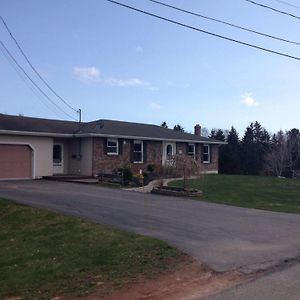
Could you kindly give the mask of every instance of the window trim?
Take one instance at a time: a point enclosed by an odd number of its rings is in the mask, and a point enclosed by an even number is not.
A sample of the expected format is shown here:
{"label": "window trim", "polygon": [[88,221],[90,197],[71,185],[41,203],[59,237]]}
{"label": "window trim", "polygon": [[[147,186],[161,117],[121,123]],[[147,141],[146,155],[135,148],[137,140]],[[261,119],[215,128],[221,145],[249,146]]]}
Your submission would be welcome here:
{"label": "window trim", "polygon": [[187,154],[195,159],[196,149],[196,145],[193,143],[188,143],[188,149],[191,145],[193,148],[193,152],[189,152],[189,148],[188,150],[188,153]]}
{"label": "window trim", "polygon": [[[211,158],[210,151],[211,151],[210,146],[209,144],[203,144],[202,159],[203,163],[211,163],[210,158]],[[207,147],[208,151],[206,152],[204,152],[204,147]],[[207,155],[208,159],[206,160],[204,160],[204,155]]]}
{"label": "window trim", "polygon": [[[134,159],[134,153],[141,153],[141,161],[136,161],[133,159],[133,163],[136,164],[140,164],[144,163],[144,148],[143,141],[141,140],[134,140],[133,143],[133,157]],[[141,146],[141,151],[135,151],[134,149],[134,145],[136,144],[140,144]]]}
{"label": "window trim", "polygon": [[[107,139],[106,147],[107,149],[107,155],[119,155],[119,143],[118,139]],[[113,146],[108,146],[109,141],[110,142],[112,142],[116,143],[116,152],[110,152],[109,149],[110,148]]]}

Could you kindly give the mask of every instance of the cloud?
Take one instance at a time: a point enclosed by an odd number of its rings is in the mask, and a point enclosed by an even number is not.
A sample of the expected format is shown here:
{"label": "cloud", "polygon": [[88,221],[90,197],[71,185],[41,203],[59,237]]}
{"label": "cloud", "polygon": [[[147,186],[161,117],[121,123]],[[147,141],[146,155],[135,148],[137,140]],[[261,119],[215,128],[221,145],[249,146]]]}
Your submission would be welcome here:
{"label": "cloud", "polygon": [[120,87],[151,87],[151,85],[147,82],[141,79],[137,78],[120,79],[114,77],[100,76],[100,71],[97,67],[91,66],[93,67],[73,67],[72,72],[75,77],[80,80],[85,81],[91,81],[103,84]]}
{"label": "cloud", "polygon": [[85,80],[95,80],[99,79],[100,75],[100,73],[99,69],[93,66],[91,67],[73,67],[73,75],[75,75],[78,79]]}
{"label": "cloud", "polygon": [[259,104],[259,102],[258,102],[253,98],[251,93],[247,93],[243,95],[242,96],[242,100],[241,102],[247,106],[250,107],[258,106]]}
{"label": "cloud", "polygon": [[141,54],[142,52],[143,54],[144,50],[142,46],[137,46],[135,49],[136,52]]}
{"label": "cloud", "polygon": [[162,107],[160,104],[153,102],[151,104],[150,102],[149,108],[153,110],[160,110]]}
{"label": "cloud", "polygon": [[149,85],[148,83],[138,78],[122,79],[110,78],[105,80],[106,83],[113,86],[126,87],[132,87],[145,86]]}

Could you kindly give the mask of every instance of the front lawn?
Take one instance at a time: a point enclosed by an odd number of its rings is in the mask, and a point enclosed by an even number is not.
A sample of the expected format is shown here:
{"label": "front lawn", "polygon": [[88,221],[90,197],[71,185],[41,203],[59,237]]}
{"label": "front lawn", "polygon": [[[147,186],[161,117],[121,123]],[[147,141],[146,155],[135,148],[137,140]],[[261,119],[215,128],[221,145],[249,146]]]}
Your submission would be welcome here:
{"label": "front lawn", "polygon": [[58,295],[68,295],[70,299],[80,295],[84,295],[100,288],[106,293],[139,276],[143,275],[147,276],[154,275],[167,270],[173,268],[182,257],[182,253],[169,246],[164,242],[158,240],[113,229],[103,226],[39,209],[18,205],[0,198],[0,299],[16,296],[25,299],[49,299]]}
{"label": "front lawn", "polygon": [[[300,213],[300,179],[287,179],[270,177],[254,176],[230,175],[204,175],[199,179],[189,180],[189,187],[199,189],[204,192],[203,200],[212,202],[232,205],[236,206],[254,208],[281,212]],[[171,186],[177,186],[182,187],[182,181],[175,181],[170,183]]]}

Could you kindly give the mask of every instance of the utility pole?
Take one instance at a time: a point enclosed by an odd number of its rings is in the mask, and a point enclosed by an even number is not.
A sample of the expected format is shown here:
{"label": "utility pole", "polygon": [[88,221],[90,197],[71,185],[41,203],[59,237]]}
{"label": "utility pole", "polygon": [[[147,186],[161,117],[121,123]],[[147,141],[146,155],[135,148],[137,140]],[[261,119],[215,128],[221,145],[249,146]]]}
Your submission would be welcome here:
{"label": "utility pole", "polygon": [[82,116],[82,112],[81,109],[78,109],[77,114],[78,112],[79,118],[79,132],[81,129]]}

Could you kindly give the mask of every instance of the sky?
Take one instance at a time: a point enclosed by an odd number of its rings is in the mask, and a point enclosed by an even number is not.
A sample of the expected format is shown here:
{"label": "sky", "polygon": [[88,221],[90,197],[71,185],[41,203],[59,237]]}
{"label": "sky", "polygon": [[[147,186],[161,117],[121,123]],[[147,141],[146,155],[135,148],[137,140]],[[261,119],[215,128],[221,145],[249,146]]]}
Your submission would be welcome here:
{"label": "sky", "polygon": [[[227,41],[156,19],[115,5],[103,0],[54,0],[50,1],[28,0],[0,0],[0,11],[11,31],[34,66],[55,91],[73,107],[82,110],[83,121],[110,119],[155,124],[160,125],[164,120],[171,127],[178,123],[191,133],[198,122],[203,127],[229,129],[232,125],[242,134],[250,122],[258,121],[271,132],[300,127],[300,61],[286,58]],[[50,99],[65,111],[68,115],[61,112],[32,86],[20,71],[16,72],[7,58],[0,51],[0,113],[59,119],[77,118],[76,114],[49,91],[27,64],[1,22],[0,25],[0,39],[19,63]],[[252,4],[244,0],[160,0],[166,3],[252,29],[299,42],[300,20],[279,14]],[[143,0],[118,0],[123,3],[212,32],[249,43],[300,57],[300,46],[277,41],[189,15]],[[275,0],[256,0],[262,3],[300,16],[300,8],[285,5]],[[297,5],[296,0],[290,0],[291,4]]]}

